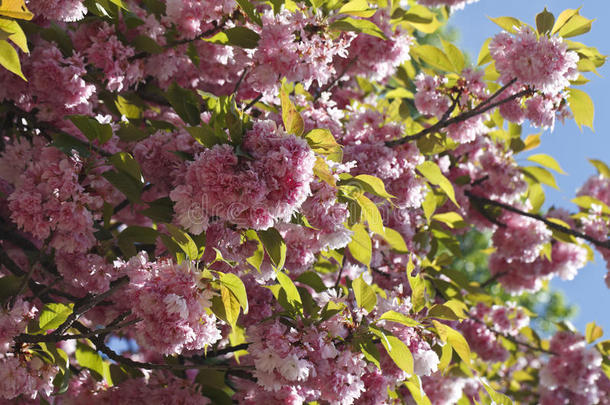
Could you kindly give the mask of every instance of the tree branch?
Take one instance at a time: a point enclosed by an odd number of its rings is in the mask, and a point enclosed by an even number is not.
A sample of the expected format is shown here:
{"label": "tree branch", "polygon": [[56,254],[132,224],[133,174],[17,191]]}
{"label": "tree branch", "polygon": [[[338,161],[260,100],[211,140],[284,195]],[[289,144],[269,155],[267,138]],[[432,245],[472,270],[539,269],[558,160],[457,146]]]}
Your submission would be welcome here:
{"label": "tree branch", "polygon": [[450,119],[442,119],[435,124],[415,134],[406,136],[398,139],[386,142],[386,146],[391,147],[399,146],[407,142],[418,139],[428,134],[436,132],[453,124],[465,121],[471,118],[484,113],[503,104],[513,100],[533,93],[533,90],[528,88],[499,101],[489,104],[490,99],[496,98],[505,88],[505,86],[493,95],[487,100],[481,103],[473,109],[458,115]]}
{"label": "tree branch", "polygon": [[511,212],[543,222],[546,226],[550,228],[578,238],[583,239],[593,244],[598,247],[610,249],[610,239],[603,241],[598,240],[585,234],[571,229],[551,221],[537,214],[533,214],[519,209],[504,203],[476,195],[466,189],[465,194],[470,199],[481,203],[499,207]]}

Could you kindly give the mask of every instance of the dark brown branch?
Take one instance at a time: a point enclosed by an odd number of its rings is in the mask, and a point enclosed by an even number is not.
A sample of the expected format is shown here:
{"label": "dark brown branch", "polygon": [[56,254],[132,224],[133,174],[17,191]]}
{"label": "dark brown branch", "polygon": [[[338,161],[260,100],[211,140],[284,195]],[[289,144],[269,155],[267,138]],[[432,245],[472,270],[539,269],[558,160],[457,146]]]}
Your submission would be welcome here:
{"label": "dark brown branch", "polygon": [[551,221],[537,214],[533,214],[519,209],[504,203],[484,197],[478,196],[467,190],[464,194],[470,199],[480,203],[496,206],[517,214],[541,221],[549,228],[587,241],[598,247],[605,248],[610,248],[610,239],[603,241],[598,240],[585,234],[571,229]]}
{"label": "dark brown branch", "polygon": [[140,319],[134,319],[126,322],[104,328],[96,329],[86,333],[73,334],[57,335],[55,334],[39,335],[22,334],[14,338],[15,343],[28,343],[51,342],[57,342],[66,340],[81,339],[90,339],[96,337],[101,337],[125,327],[130,326],[140,321]]}
{"label": "dark brown branch", "polygon": [[[533,93],[533,89],[525,89],[506,98],[490,104],[487,100],[481,103],[473,109],[458,115],[450,119],[442,119],[435,124],[415,134],[406,136],[398,139],[386,142],[386,146],[391,147],[399,146],[407,142],[418,139],[428,134],[436,132],[453,124],[465,121],[471,118],[484,113],[510,101]],[[502,88],[489,98],[495,98],[505,88]]]}
{"label": "dark brown branch", "polygon": [[496,273],[496,274],[492,276],[488,279],[480,284],[481,289],[482,288],[485,288],[493,284],[499,279],[502,277],[503,277],[509,273],[507,272],[499,272],[501,273]]}
{"label": "dark brown branch", "polygon": [[75,304],[73,312],[67,317],[66,321],[59,326],[52,334],[55,335],[61,335],[65,333],[79,317],[91,309],[106,298],[115,293],[117,289],[123,286],[129,282],[129,278],[126,275],[112,282],[109,289],[102,293],[95,295],[88,295]]}
{"label": "dark brown branch", "polygon": [[[235,369],[248,370],[254,369],[252,366],[220,365],[202,364],[160,364],[139,362],[118,354],[111,349],[104,343],[104,339],[99,337],[93,337],[90,339],[96,347],[96,349],[104,354],[110,359],[120,364],[135,368],[151,370],[178,370],[201,369],[208,369],[231,370]],[[92,331],[80,323],[76,322],[73,326],[83,334],[90,334]]]}
{"label": "dark brown branch", "polygon": [[243,112],[245,112],[255,105],[256,103],[262,99],[263,95],[262,93],[260,94],[244,107]]}

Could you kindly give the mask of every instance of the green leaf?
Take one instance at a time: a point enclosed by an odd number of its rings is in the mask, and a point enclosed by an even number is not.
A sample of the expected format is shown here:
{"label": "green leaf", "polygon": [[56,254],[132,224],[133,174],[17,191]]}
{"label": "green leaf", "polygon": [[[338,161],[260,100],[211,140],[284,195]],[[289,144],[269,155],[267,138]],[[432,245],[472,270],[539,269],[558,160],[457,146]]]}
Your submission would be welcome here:
{"label": "green leaf", "polygon": [[374,289],[364,281],[361,274],[361,276],[352,282],[352,287],[356,301],[359,307],[364,309],[370,313],[375,307],[377,303],[377,297]]}
{"label": "green leaf", "polygon": [[124,172],[119,172],[112,170],[102,173],[102,176],[112,184],[116,188],[124,194],[131,202],[136,203],[142,202],[140,198],[142,191],[142,186],[141,182],[136,180],[130,175]]}
{"label": "green leaf", "polygon": [[276,270],[280,270],[284,265],[286,258],[286,245],[282,237],[277,230],[273,228],[266,229],[268,230],[257,231],[257,234],[263,245],[263,246]]}
{"label": "green leaf", "polygon": [[568,90],[569,95],[568,99],[568,103],[572,112],[575,121],[581,130],[583,125],[593,129],[594,111],[594,106],[593,102],[588,94],[580,89],[570,88]]}
{"label": "green leaf", "polygon": [[364,264],[368,267],[370,263],[372,256],[372,242],[369,235],[364,225],[360,224],[355,224],[352,228],[353,233],[352,238],[349,244],[348,243],[348,248],[352,256],[358,261]]}
{"label": "green leaf", "polygon": [[387,192],[384,184],[382,180],[377,177],[371,175],[361,174],[348,181],[350,182],[355,181],[359,183],[365,191],[383,198],[389,199],[395,197]]}
{"label": "green leaf", "polygon": [[603,329],[594,322],[591,322],[586,325],[586,330],[585,334],[587,343],[591,343],[596,340],[602,337],[603,335]]}
{"label": "green leaf", "polygon": [[453,72],[459,73],[460,71],[456,72],[456,69],[453,64],[448,57],[443,51],[436,47],[432,45],[422,45],[411,48],[411,54],[417,57],[425,62],[434,68],[438,69],[442,71]]}
{"label": "green leaf", "polygon": [[339,162],[342,160],[342,153],[341,146],[336,141],[334,137],[330,131],[326,129],[313,129],[306,134],[305,137],[309,145],[314,152],[324,155],[329,155],[329,159]]}
{"label": "green leaf", "polygon": [[186,129],[189,134],[202,145],[208,148],[210,148],[215,145],[224,143],[224,140],[218,137],[215,130],[210,126],[203,122],[199,126],[195,127],[187,127]]}
{"label": "green leaf", "polygon": [[74,304],[48,303],[43,308],[39,317],[39,329],[42,331],[50,330],[51,329],[55,329],[61,325],[68,317],[73,311]]}
{"label": "green leaf", "polygon": [[319,293],[327,290],[327,288],[323,281],[317,273],[313,271],[308,271],[301,274],[296,280],[301,283],[307,285],[312,288]]}
{"label": "green leaf", "polygon": [[218,44],[236,46],[243,48],[252,49],[256,48],[261,37],[255,32],[243,26],[236,26],[238,27],[229,28],[219,32],[210,38],[204,38],[205,41]]}
{"label": "green leaf", "polygon": [[118,95],[116,100],[115,105],[120,113],[129,119],[140,119],[142,112],[141,108],[131,102],[127,99],[119,95]]}
{"label": "green leaf", "polygon": [[455,193],[453,187],[451,183],[442,173],[439,167],[435,162],[430,161],[426,161],[421,164],[417,166],[417,169],[431,184],[439,186],[440,188],[458,208],[459,206],[455,198]]}
{"label": "green leaf", "polygon": [[109,160],[116,169],[129,175],[135,180],[143,184],[143,179],[140,167],[138,163],[129,153],[125,152],[118,152],[110,157]]}
{"label": "green leaf", "polygon": [[181,229],[172,224],[165,224],[166,228],[170,234],[172,238],[184,252],[190,260],[195,260],[199,258],[199,250],[196,244],[189,234]]}
{"label": "green leaf", "polygon": [[454,67],[453,71],[457,73],[461,73],[465,66],[465,59],[460,49],[450,42],[443,39],[441,39],[442,44],[446,55],[453,66]]}
{"label": "green leaf", "polygon": [[424,281],[420,275],[412,276],[410,271],[407,270],[408,281],[412,291],[411,296],[411,300],[413,307],[413,312],[416,313],[420,311],[424,308],[425,304],[425,297],[426,287]]}
{"label": "green leaf", "polygon": [[112,386],[112,380],[110,374],[109,364],[105,362],[99,354],[93,349],[81,343],[78,342],[75,353],[75,358],[79,365],[93,371],[110,384]]}
{"label": "green leaf", "polygon": [[284,87],[282,87],[280,94],[282,113],[282,118],[284,126],[287,132],[293,134],[297,136],[301,136],[304,131],[304,123],[303,119],[290,99],[289,95]]}
{"label": "green leaf", "polygon": [[333,30],[353,32],[361,33],[377,37],[384,40],[388,39],[380,28],[374,23],[372,21],[360,19],[354,19],[350,17],[337,20],[330,24],[329,28]]}
{"label": "green leaf", "polygon": [[9,298],[13,296],[18,293],[21,286],[24,278],[12,275],[8,275],[0,278],[0,304],[4,302]]}
{"label": "green leaf", "polygon": [[559,15],[555,22],[551,31],[551,35],[553,35],[557,33],[572,17],[579,14],[579,9],[566,9]]}
{"label": "green leaf", "polygon": [[171,223],[174,215],[173,206],[172,200],[168,197],[164,197],[147,203],[149,207],[138,212],[148,217],[157,222],[167,223]]}
{"label": "green leaf", "polygon": [[340,8],[338,12],[340,14],[347,14],[360,17],[368,18],[374,15],[376,11],[369,8],[369,6],[366,0],[351,0]]}
{"label": "green leaf", "polygon": [[235,295],[228,288],[223,285],[222,284],[220,288],[221,292],[221,298],[224,309],[224,314],[228,323],[233,327],[235,327],[239,316],[240,310],[240,305],[239,301]]}
{"label": "green leaf", "polygon": [[505,30],[513,34],[517,32],[517,28],[519,28],[525,24],[518,19],[511,17],[504,16],[506,17],[501,17],[493,18],[489,17],[489,19]]}
{"label": "green leaf", "polygon": [[610,207],[603,202],[598,199],[591,196],[587,196],[583,195],[584,196],[578,196],[570,201],[575,204],[581,208],[588,210],[590,209],[592,205],[596,205],[600,207],[603,214],[610,215]]}
{"label": "green leaf", "polygon": [[507,396],[504,394],[500,393],[496,391],[486,383],[483,383],[483,385],[488,394],[492,400],[496,405],[513,405],[513,401]]}
{"label": "green leaf", "polygon": [[357,201],[361,207],[364,217],[367,222],[368,226],[371,231],[383,236],[385,232],[384,230],[383,221],[379,210],[375,204],[363,194],[359,193],[355,195],[356,202]]}
{"label": "green leaf", "polygon": [[8,41],[4,40],[0,40],[0,64],[6,69],[22,78],[25,81],[27,81],[21,70],[21,65],[19,59],[18,53]]}
{"label": "green leaf", "polygon": [[468,344],[462,335],[458,332],[452,328],[446,325],[434,320],[431,321],[436,329],[439,336],[443,341],[449,343],[461,359],[468,365],[470,365],[471,355],[470,349]]}
{"label": "green leaf", "polygon": [[589,161],[597,170],[599,174],[605,178],[610,178],[610,168],[603,162],[599,160],[593,159],[589,159]]}
{"label": "green leaf", "polygon": [[74,115],[69,117],[70,121],[76,126],[85,137],[91,141],[98,140],[102,144],[108,141],[113,136],[112,127],[108,124],[102,124],[95,119],[87,116],[79,115]]}
{"label": "green leaf", "polygon": [[20,26],[17,21],[4,18],[0,18],[0,31],[8,33],[7,38],[11,40],[15,44],[25,53],[29,53],[29,51],[25,34]]}
{"label": "green leaf", "polygon": [[264,259],[264,247],[257,234],[254,230],[250,229],[246,231],[246,239],[252,240],[256,242],[257,248],[253,254],[253,255],[246,259],[248,263],[260,272],[260,267]]}
{"label": "green leaf", "polygon": [[537,14],[535,19],[536,23],[537,30],[539,34],[544,34],[549,32],[552,30],[555,20],[554,15],[546,10],[546,6],[541,13]]}
{"label": "green leaf", "polygon": [[543,166],[562,174],[566,174],[560,166],[558,162],[552,157],[546,154],[535,154],[528,157],[527,160],[537,163]]}
{"label": "green leaf", "polygon": [[584,34],[591,30],[592,22],[595,20],[590,20],[578,14],[576,14],[569,19],[557,32],[558,35],[565,38],[572,37]]}
{"label": "green leaf", "polygon": [[554,188],[559,189],[552,173],[545,169],[540,167],[532,166],[528,166],[526,167],[521,167],[521,171],[530,176],[534,179],[539,182],[550,186]]}
{"label": "green leaf", "polygon": [[151,245],[155,243],[159,235],[158,231],[152,228],[140,226],[129,226],[120,233],[118,237],[117,243],[123,254],[129,257],[135,256],[138,250],[134,244],[147,244]]}
{"label": "green leaf", "polygon": [[244,314],[248,313],[248,301],[247,296],[246,289],[241,279],[237,275],[230,273],[220,273],[220,283],[230,290],[234,294],[243,310]]}
{"label": "green leaf", "polygon": [[302,300],[297,288],[294,284],[290,277],[283,272],[279,271],[280,272],[275,273],[279,283],[286,294],[286,297],[290,305],[295,308],[302,308]]}
{"label": "green leaf", "polygon": [[432,405],[430,400],[423,389],[420,377],[416,375],[412,375],[404,384],[408,389],[411,394],[412,399],[415,401],[416,405]]}
{"label": "green leaf", "polygon": [[253,4],[250,1],[246,0],[236,0],[236,2],[248,17],[259,26],[262,26],[262,21],[260,16],[256,11]]}
{"label": "green leaf", "polygon": [[394,250],[400,253],[408,253],[408,249],[403,237],[399,232],[391,228],[385,227],[383,236],[385,240],[390,246]]}
{"label": "green leaf", "polygon": [[390,310],[381,315],[380,320],[384,320],[399,323],[406,326],[413,327],[417,327],[422,325],[419,322],[401,313],[395,312],[397,311]]}
{"label": "green leaf", "polygon": [[452,229],[458,229],[467,225],[464,220],[460,214],[456,212],[444,212],[446,213],[441,213],[433,215],[432,219],[443,223]]}
{"label": "green leaf", "polygon": [[414,375],[414,362],[413,357],[408,347],[398,338],[389,334],[385,334],[380,331],[377,333],[380,338],[382,344],[391,358],[398,367],[410,375]]}
{"label": "green leaf", "polygon": [[545,201],[545,194],[543,189],[541,185],[537,183],[529,185],[528,190],[528,198],[532,206],[531,212],[535,213],[540,211],[541,208]]}
{"label": "green leaf", "polygon": [[194,92],[182,88],[174,82],[170,86],[165,95],[166,98],[179,116],[188,124],[192,126],[197,126],[200,122],[200,99]]}
{"label": "green leaf", "polygon": [[380,354],[376,344],[375,345],[371,339],[365,339],[357,341],[357,346],[360,351],[364,356],[366,360],[372,363],[379,369],[381,369],[380,360]]}

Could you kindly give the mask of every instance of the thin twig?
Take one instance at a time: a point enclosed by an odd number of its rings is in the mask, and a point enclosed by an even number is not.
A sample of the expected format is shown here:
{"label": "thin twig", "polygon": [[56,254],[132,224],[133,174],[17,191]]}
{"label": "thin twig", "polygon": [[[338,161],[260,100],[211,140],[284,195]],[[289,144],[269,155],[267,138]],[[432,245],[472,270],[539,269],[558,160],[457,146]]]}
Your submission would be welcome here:
{"label": "thin twig", "polygon": [[558,355],[555,352],[541,348],[542,347],[532,345],[528,343],[519,340],[512,336],[503,333],[489,326],[481,320],[473,316],[469,316],[469,319],[486,326],[491,332],[498,336],[500,336],[511,342],[516,344],[530,349],[536,351],[544,353],[554,355]]}
{"label": "thin twig", "polygon": [[[467,111],[452,118],[438,121],[437,123],[415,134],[402,137],[398,139],[385,142],[386,146],[391,147],[399,146],[407,142],[418,139],[428,134],[436,132],[453,124],[465,121],[471,118],[484,113],[490,110],[515,99],[531,94],[533,90],[528,88],[499,101],[489,104],[487,102],[483,102],[471,110]],[[490,97],[495,97],[495,93],[494,95]]]}
{"label": "thin twig", "polygon": [[14,338],[14,341],[18,343],[28,343],[51,342],[55,342],[78,339],[90,339],[94,337],[101,337],[125,327],[132,325],[141,321],[141,319],[134,319],[124,323],[93,330],[87,333],[55,335],[57,334],[38,335],[22,334]]}
{"label": "thin twig", "polygon": [[91,309],[106,298],[116,292],[115,291],[129,282],[129,278],[125,276],[112,282],[108,290],[100,294],[87,296],[75,304],[73,311],[67,318],[53,333],[55,335],[60,335],[64,334],[79,317]]}
{"label": "thin twig", "polygon": [[262,99],[263,95],[262,93],[261,93],[249,103],[244,107],[243,112],[245,112],[255,105],[256,103]]}
{"label": "thin twig", "polygon": [[507,204],[484,197],[478,196],[467,190],[464,194],[471,199],[482,203],[499,207],[511,212],[543,222],[547,227],[575,237],[583,239],[601,248],[610,248],[610,239],[603,241],[598,240],[585,234],[571,229],[551,221],[537,214],[533,214],[519,209]]}

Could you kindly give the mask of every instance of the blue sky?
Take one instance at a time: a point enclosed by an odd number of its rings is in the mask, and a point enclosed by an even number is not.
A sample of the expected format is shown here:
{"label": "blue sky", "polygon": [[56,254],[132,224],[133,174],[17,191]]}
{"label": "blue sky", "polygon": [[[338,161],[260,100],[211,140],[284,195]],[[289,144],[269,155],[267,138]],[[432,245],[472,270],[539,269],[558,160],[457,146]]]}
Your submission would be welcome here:
{"label": "blue sky", "polygon": [[[590,95],[595,105],[594,133],[587,127],[581,132],[573,121],[566,121],[565,125],[557,123],[553,132],[547,131],[542,135],[542,145],[531,153],[546,153],[556,158],[568,175],[556,175],[560,191],[546,187],[546,206],[561,206],[573,211],[577,210],[575,205],[570,202],[576,191],[595,170],[586,159],[592,158],[598,159],[610,164],[610,96],[610,82],[606,65],[598,70],[603,77],[587,74],[591,82],[584,86],[578,86]],[[461,48],[467,51],[475,61],[484,40],[498,33],[501,29],[486,17],[514,16],[531,25],[535,25],[535,15],[545,7],[557,17],[564,9],[581,7],[581,14],[589,19],[597,18],[590,33],[572,39],[598,48],[602,54],[610,54],[610,3],[604,0],[546,0],[515,0],[509,1],[481,0],[477,3],[467,5],[464,10],[456,11],[449,22],[460,31],[459,43]],[[564,291],[569,301],[579,307],[579,313],[574,320],[575,326],[583,333],[587,322],[595,321],[604,328],[606,339],[610,334],[610,314],[606,311],[610,306],[610,291],[605,284],[606,265],[602,258],[596,254],[595,262],[580,270],[578,276],[572,281],[553,280],[552,286]],[[527,154],[519,162],[523,163]],[[539,132],[533,130],[529,133]]]}

